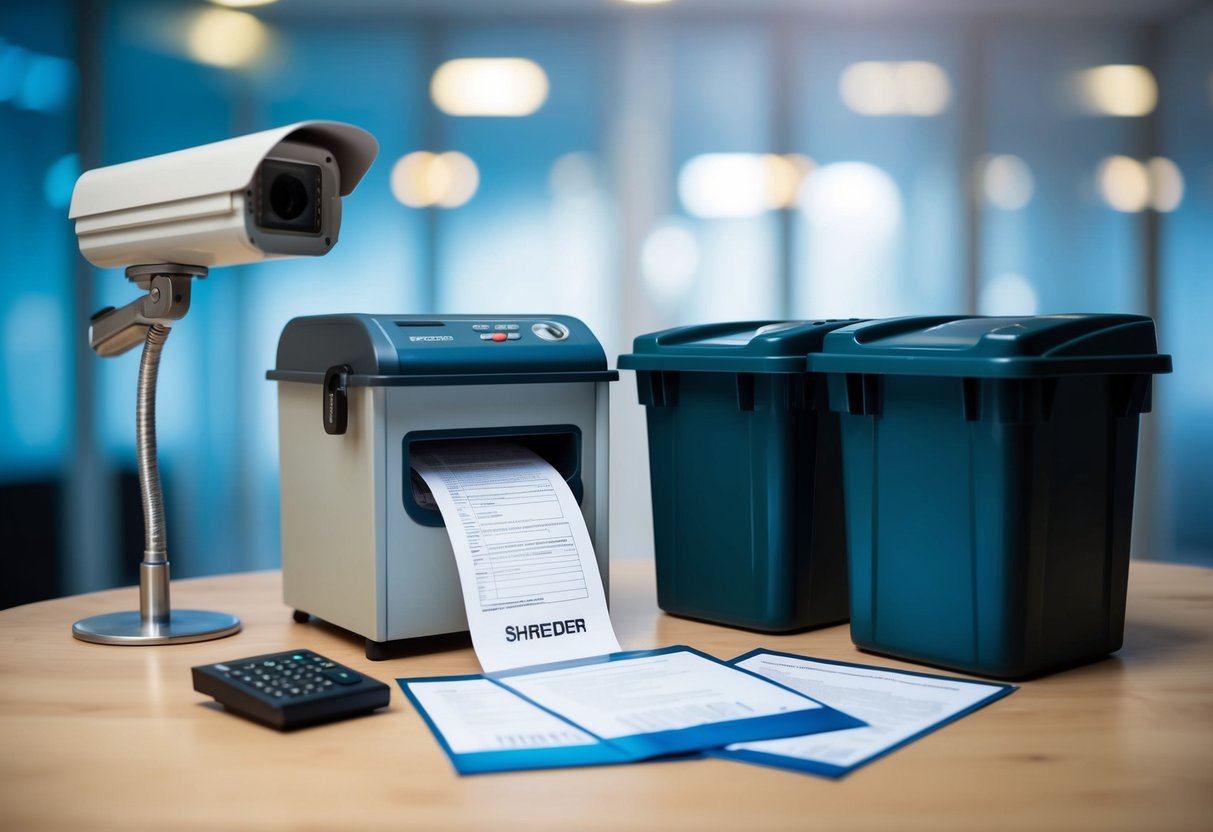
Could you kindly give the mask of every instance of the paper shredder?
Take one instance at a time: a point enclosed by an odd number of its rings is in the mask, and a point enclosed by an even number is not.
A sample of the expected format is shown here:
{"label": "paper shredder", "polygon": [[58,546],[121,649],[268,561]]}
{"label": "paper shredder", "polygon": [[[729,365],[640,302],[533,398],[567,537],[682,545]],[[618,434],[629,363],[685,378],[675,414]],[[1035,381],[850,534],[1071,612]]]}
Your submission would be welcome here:
{"label": "paper shredder", "polygon": [[577,498],[593,544],[604,586],[608,586],[608,384],[619,376],[608,368],[602,348],[584,322],[565,316],[440,316],[341,314],[296,318],[286,325],[278,343],[276,367],[266,375],[278,385],[283,595],[299,621],[312,615],[365,637],[367,658],[387,657],[390,643],[468,630],[456,564],[441,513],[416,499],[410,476],[410,453],[426,443],[453,440],[469,442],[506,438],[529,447],[561,473]]}

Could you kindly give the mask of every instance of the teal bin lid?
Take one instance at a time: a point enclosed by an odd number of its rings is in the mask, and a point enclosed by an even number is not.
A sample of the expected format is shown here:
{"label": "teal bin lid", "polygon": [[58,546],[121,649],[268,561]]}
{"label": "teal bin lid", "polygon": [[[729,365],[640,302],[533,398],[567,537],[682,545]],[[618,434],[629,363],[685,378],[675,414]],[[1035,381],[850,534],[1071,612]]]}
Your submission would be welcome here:
{"label": "teal bin lid", "polygon": [[827,333],[855,322],[859,319],[809,321],[755,321],[716,323],[676,328],[639,336],[634,339],[633,353],[618,356],[618,368],[633,370],[767,373],[804,373],[806,354],[820,350]]}
{"label": "teal bin lid", "polygon": [[1007,378],[1022,378],[1090,374],[1154,374],[1171,372],[1171,356],[1158,354],[1154,322],[1147,316],[1123,314],[1068,314],[1031,317],[908,317],[853,324],[828,333],[821,351],[808,355],[808,368],[813,372]]}

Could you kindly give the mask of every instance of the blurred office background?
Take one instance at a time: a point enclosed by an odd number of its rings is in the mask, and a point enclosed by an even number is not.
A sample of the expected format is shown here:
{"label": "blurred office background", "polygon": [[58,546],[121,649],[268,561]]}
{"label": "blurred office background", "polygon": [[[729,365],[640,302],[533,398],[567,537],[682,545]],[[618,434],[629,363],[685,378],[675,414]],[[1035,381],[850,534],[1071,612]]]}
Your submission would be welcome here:
{"label": "blurred office background", "polygon": [[[565,312],[587,320],[612,360],[642,331],[711,320],[946,313],[1142,312],[1154,316],[1177,371],[1156,381],[1154,412],[1143,421],[1134,556],[1213,564],[1213,54],[1213,7],[1187,0],[683,0],[653,5],[604,0],[289,0],[236,10],[216,3],[119,0],[0,2],[0,157],[5,161],[0,259],[0,606],[136,581],[143,531],[135,476],[134,409],[138,351],[102,361],[86,345],[89,314],[137,296],[119,270],[93,270],[79,256],[66,208],[79,171],[310,118],[349,120],[378,136],[382,154],[346,206],[340,243],[329,257],[217,270],[195,288],[193,305],[166,345],[158,403],[160,456],[175,578],[279,565],[275,388],[265,380],[282,326],[295,315],[337,311],[466,313]],[[612,558],[651,557],[646,444],[632,373],[613,388]]]}

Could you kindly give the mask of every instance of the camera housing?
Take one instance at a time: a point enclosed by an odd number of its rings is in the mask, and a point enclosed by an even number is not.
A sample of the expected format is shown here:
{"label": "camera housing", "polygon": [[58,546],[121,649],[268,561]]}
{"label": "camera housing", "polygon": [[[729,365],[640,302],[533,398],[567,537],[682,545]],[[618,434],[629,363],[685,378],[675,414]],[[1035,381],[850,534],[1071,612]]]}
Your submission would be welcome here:
{"label": "camera housing", "polygon": [[341,198],[351,193],[378,154],[378,143],[369,132],[348,124],[326,121],[307,121],[197,147],[87,171],[77,180],[69,211],[83,256],[99,268],[168,263],[216,267],[287,257],[325,255],[337,242],[341,219]]}

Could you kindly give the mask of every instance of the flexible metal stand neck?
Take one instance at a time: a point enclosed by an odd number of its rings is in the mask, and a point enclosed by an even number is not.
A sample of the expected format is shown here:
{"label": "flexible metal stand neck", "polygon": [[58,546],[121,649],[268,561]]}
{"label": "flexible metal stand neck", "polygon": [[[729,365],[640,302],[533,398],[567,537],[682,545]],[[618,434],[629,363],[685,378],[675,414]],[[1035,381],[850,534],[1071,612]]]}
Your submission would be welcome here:
{"label": "flexible metal stand neck", "polygon": [[127,268],[127,277],[146,291],[146,295],[120,309],[107,308],[94,316],[90,328],[90,345],[100,356],[115,356],[143,343],[137,391],[136,444],[139,479],[145,525],[145,553],[140,568],[140,610],[99,615],[76,622],[72,627],[75,638],[96,643],[129,645],[182,643],[215,639],[234,634],[242,628],[238,618],[224,613],[171,609],[165,518],[158,464],[155,425],[155,399],[160,357],[173,322],[184,316],[189,307],[192,277],[206,278],[207,269],[203,267],[162,264]]}

